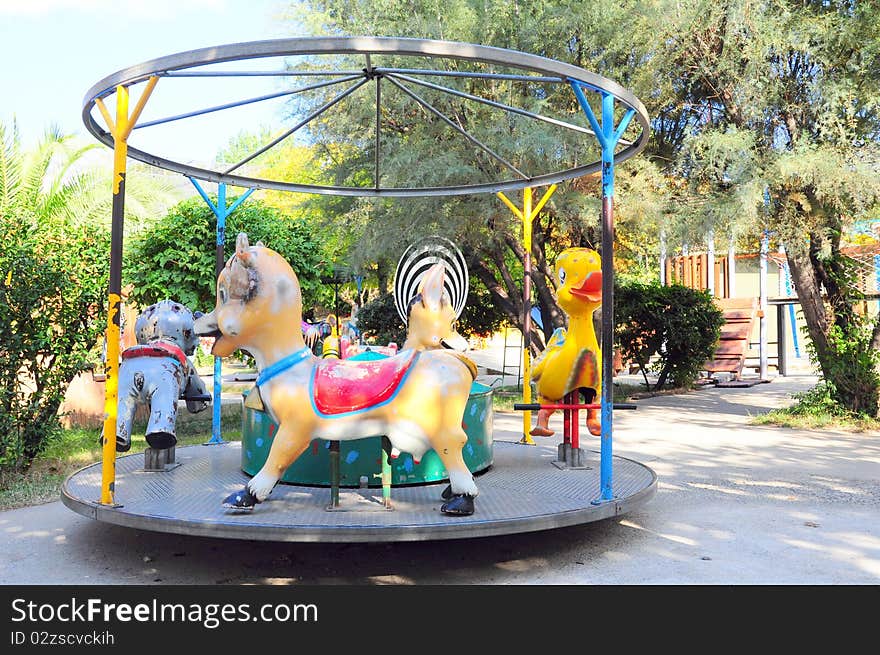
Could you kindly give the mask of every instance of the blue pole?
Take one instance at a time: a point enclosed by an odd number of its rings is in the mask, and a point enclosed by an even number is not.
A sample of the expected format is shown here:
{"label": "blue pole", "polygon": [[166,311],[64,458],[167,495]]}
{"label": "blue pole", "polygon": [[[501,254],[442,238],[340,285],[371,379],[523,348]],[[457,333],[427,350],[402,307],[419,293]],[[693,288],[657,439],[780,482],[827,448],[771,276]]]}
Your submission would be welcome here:
{"label": "blue pole", "polygon": [[877,290],[880,291],[880,255],[875,255],[874,258],[875,285]]}
{"label": "blue pole", "polygon": [[[793,304],[788,304],[789,321],[791,325],[791,331],[793,339],[793,344],[796,358],[800,358],[799,344],[797,332],[795,309]],[[783,267],[785,283],[785,291],[787,297],[791,297],[793,293],[793,288],[791,282],[791,276],[788,262],[786,261]],[[879,256],[875,256],[875,268],[877,265],[877,260]]]}
{"label": "blue pole", "polygon": [[628,110],[616,128],[614,124],[614,96],[601,90],[602,106],[600,125],[578,81],[571,81],[572,88],[600,144],[602,153],[602,334],[601,342],[602,362],[600,479],[600,497],[592,502],[598,504],[613,500],[613,377],[614,283],[613,252],[614,236],[613,213],[614,179],[614,152],[618,141],[635,113],[633,109]]}
{"label": "blue pole", "polygon": [[[216,444],[224,442],[221,435],[222,403],[222,357],[214,356],[213,383],[213,399],[212,435],[207,444]],[[223,250],[225,242],[226,219],[228,215],[226,201],[226,183],[218,183],[218,199],[215,213],[217,218],[216,237],[216,247],[218,255],[217,262],[217,269],[215,273],[215,280],[219,275]]]}
{"label": "blue pole", "polygon": [[[202,198],[211,209],[217,218],[215,278],[219,275],[223,268],[225,262],[224,249],[225,241],[226,219],[254,190],[250,188],[243,194],[228,208],[226,202],[226,183],[218,183],[218,201],[216,205],[212,202],[196,179],[189,178]],[[204,445],[220,444],[225,443],[221,435],[222,383],[222,358],[214,356],[213,383],[213,399],[212,434],[211,439]]]}

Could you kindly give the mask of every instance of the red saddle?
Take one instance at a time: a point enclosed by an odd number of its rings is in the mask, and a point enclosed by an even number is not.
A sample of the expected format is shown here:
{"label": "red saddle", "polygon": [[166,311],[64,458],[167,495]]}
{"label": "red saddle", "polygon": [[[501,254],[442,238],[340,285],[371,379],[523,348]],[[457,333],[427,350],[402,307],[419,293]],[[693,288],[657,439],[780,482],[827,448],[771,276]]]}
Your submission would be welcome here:
{"label": "red saddle", "polygon": [[396,394],[401,384],[417,358],[418,352],[413,350],[395,356],[377,360],[362,360],[358,361],[331,359],[320,360],[316,365],[311,382],[311,396],[317,413],[327,415],[336,415],[364,410],[376,407],[390,401]]}
{"label": "red saddle", "polygon": [[178,361],[185,370],[187,369],[187,358],[182,349],[172,343],[162,342],[154,342],[147,344],[139,344],[128,347],[121,354],[122,359],[128,359],[140,357],[170,357]]}

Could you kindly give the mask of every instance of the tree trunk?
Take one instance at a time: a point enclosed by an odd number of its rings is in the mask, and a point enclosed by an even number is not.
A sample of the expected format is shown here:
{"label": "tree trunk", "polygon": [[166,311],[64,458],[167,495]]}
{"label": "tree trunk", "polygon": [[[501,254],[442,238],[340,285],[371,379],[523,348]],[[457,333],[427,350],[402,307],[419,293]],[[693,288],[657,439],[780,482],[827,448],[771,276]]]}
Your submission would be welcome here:
{"label": "tree trunk", "polygon": [[[468,265],[471,273],[477,276],[488,290],[494,303],[507,317],[511,324],[523,331],[523,309],[521,281],[517,281],[510,272],[504,260],[504,252],[500,244],[495,243],[493,247],[486,248],[482,255],[473,251],[469,258]],[[537,356],[543,349],[544,343],[537,331],[533,330],[530,333],[529,347],[533,356]]]}
{"label": "tree trunk", "polygon": [[[873,350],[880,339],[880,323],[875,324],[871,335],[865,335],[860,328],[860,318],[853,312],[854,290],[846,281],[843,258],[840,254],[838,239],[832,238],[830,257],[823,258],[818,255],[822,245],[822,236],[811,234],[808,248],[798,238],[786,245],[790,269],[797,294],[802,307],[808,330],[823,378],[833,386],[833,396],[842,405],[851,411],[877,417],[880,394],[880,377],[876,368],[877,357]],[[822,289],[826,291],[828,303],[823,300]],[[837,336],[831,337],[832,327]]]}
{"label": "tree trunk", "polygon": [[377,264],[377,283],[380,296],[389,293],[389,280],[391,268],[390,262],[384,258],[380,258]]}
{"label": "tree trunk", "polygon": [[829,354],[827,337],[829,321],[822,294],[821,285],[812,264],[809,251],[809,247],[805,247],[801,239],[794,239],[786,242],[785,247],[794,287],[802,309],[810,338],[814,347],[820,369],[824,372],[828,369],[828,360]]}
{"label": "tree trunk", "polygon": [[[540,310],[543,321],[542,329],[543,337],[540,343],[539,352],[557,327],[565,327],[566,323],[564,314],[556,302],[554,291],[547,282],[553,278],[552,270],[547,265],[543,238],[533,238],[532,247],[532,269],[531,276],[532,288],[536,298],[536,303]],[[524,260],[525,248],[517,239],[510,235],[505,235],[504,239],[507,246],[517,257],[520,261]],[[535,230],[533,237],[539,232]]]}
{"label": "tree trunk", "polygon": [[553,267],[547,262],[545,249],[546,235],[551,229],[550,223],[552,219],[548,219],[548,224],[545,228],[537,219],[533,228],[533,247],[532,252],[535,271],[533,278],[538,303],[544,318],[543,331],[545,344],[557,327],[567,327],[565,314],[558,305],[555,294],[556,282]]}

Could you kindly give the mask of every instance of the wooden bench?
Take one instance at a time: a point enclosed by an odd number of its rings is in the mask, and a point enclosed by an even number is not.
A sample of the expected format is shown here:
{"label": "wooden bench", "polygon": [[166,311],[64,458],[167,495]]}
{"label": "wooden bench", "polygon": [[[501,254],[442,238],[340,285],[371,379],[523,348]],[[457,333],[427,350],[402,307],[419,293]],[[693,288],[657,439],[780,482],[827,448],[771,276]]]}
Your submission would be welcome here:
{"label": "wooden bench", "polygon": [[721,328],[720,340],[712,359],[706,362],[704,369],[711,379],[712,374],[722,372],[731,374],[732,379],[737,380],[742,373],[749,347],[750,337],[755,321],[759,317],[758,298],[716,298],[715,302],[722,311],[725,322]]}

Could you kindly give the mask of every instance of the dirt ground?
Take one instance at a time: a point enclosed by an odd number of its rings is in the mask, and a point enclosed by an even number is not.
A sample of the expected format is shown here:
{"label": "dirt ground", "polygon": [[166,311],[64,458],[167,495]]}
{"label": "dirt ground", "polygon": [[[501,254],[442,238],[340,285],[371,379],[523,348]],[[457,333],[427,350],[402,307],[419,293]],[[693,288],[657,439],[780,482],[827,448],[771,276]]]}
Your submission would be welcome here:
{"label": "dirt ground", "polygon": [[[85,518],[64,507],[60,501],[0,513],[0,584],[88,585],[93,584],[301,584],[305,585],[358,584],[606,585],[687,584],[876,585],[880,580],[880,434],[798,430],[748,425],[749,416],[790,402],[790,393],[813,386],[813,376],[793,376],[746,388],[706,388],[683,395],[671,395],[639,400],[637,411],[615,413],[614,453],[652,467],[659,479],[656,497],[629,514],[575,527],[500,537],[388,544],[300,544],[191,537],[119,527]],[[497,413],[495,439],[518,440],[522,417],[513,413]]]}

